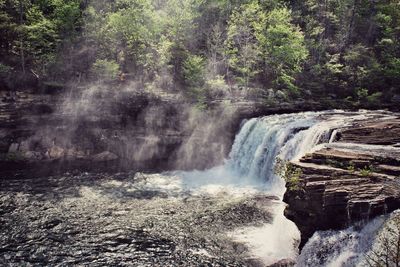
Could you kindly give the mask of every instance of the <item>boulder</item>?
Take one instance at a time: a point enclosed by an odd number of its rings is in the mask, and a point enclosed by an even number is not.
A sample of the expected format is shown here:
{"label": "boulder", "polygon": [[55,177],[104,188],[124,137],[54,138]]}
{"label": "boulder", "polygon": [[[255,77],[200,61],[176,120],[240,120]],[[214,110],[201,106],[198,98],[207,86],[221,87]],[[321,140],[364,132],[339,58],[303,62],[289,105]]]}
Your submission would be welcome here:
{"label": "boulder", "polygon": [[41,160],[43,159],[43,155],[39,152],[35,151],[28,151],[23,154],[23,155],[25,159],[30,160]]}
{"label": "boulder", "polygon": [[118,156],[113,153],[108,151],[105,151],[98,154],[92,156],[92,160],[96,162],[112,161],[118,159]]}
{"label": "boulder", "polygon": [[50,148],[48,152],[48,156],[53,159],[58,159],[64,157],[65,153],[65,150],[62,148],[58,146],[54,146]]}
{"label": "boulder", "polygon": [[18,151],[22,153],[26,152],[30,150],[29,142],[27,141],[23,141],[19,144]]}
{"label": "boulder", "polygon": [[67,149],[65,154],[68,160],[69,159],[82,159],[86,157],[85,153],[82,151],[80,151],[74,148],[69,148],[71,149]]}

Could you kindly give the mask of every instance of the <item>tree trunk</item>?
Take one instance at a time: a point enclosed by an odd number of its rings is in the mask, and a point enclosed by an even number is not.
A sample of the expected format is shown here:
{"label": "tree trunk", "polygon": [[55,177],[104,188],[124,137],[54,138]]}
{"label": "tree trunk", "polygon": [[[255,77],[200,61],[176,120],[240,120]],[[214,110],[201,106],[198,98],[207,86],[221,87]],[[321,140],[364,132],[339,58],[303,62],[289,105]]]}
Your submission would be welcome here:
{"label": "tree trunk", "polygon": [[[24,44],[22,35],[21,33],[20,40],[20,51],[21,65],[23,74],[25,75],[25,61],[24,48]],[[23,16],[24,11],[23,4],[22,0],[19,0],[20,18],[20,25],[21,29],[24,23]]]}
{"label": "tree trunk", "polygon": [[344,42],[342,49],[343,52],[346,48],[347,48],[351,41],[353,33],[355,16],[356,8],[357,4],[357,0],[354,0],[353,3],[352,7],[351,12],[350,20],[348,29]]}

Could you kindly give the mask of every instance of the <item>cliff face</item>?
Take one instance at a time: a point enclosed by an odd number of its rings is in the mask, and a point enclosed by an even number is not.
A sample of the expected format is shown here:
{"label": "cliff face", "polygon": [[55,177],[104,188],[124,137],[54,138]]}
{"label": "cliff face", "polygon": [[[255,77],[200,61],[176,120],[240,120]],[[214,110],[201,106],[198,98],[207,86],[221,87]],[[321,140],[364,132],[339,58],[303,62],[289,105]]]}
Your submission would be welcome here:
{"label": "cliff face", "polygon": [[[128,169],[155,170],[177,168],[190,168],[195,164],[202,168],[218,163],[229,150],[235,131],[234,127],[239,127],[240,119],[228,110],[216,109],[205,114],[194,108],[177,95],[159,95],[147,92],[103,90],[96,88],[91,91],[87,90],[75,95],[61,94],[35,94],[20,92],[13,94],[0,92],[0,164],[0,170],[13,173],[17,170],[29,169],[42,171],[67,170],[71,169],[116,171]],[[205,147],[202,142],[210,142]],[[219,120],[214,121],[218,114]]]}
{"label": "cliff face", "polygon": [[338,129],[335,142],[324,145],[312,153],[308,154],[296,162],[291,163],[298,169],[296,185],[289,187],[284,197],[284,201],[289,204],[285,211],[285,215],[296,223],[302,234],[302,246],[316,230],[338,229],[344,228],[358,221],[371,219],[375,216],[387,213],[400,208],[400,120],[397,116],[364,121],[343,129]]}
{"label": "cliff face", "polygon": [[81,88],[48,88],[39,92],[12,92],[0,91],[0,171],[14,173],[19,170],[34,170],[43,173],[76,169],[94,171],[145,170],[156,171],[172,169],[202,169],[221,164],[229,153],[235,134],[239,130],[242,119],[271,114],[295,112],[307,110],[322,110],[324,106],[301,102],[269,107],[263,102],[257,102],[243,98],[214,100],[207,110],[200,109],[180,93],[176,92],[138,90],[136,85],[103,85],[86,86]]}

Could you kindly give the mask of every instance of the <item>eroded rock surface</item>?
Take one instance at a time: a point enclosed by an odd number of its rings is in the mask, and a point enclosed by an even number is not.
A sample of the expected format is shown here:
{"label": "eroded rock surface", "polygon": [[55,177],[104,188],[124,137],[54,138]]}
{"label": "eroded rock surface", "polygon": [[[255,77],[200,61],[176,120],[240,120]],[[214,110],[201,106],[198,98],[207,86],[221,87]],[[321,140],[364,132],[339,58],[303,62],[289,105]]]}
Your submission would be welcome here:
{"label": "eroded rock surface", "polygon": [[385,214],[400,208],[400,150],[399,145],[400,118],[380,118],[380,119],[364,121],[343,129],[339,129],[334,143],[327,144],[297,161],[292,163],[297,170],[296,185],[292,185],[285,194],[284,201],[289,204],[284,214],[296,223],[302,234],[302,245],[316,230],[339,229],[344,228],[358,221],[366,221],[378,215]]}
{"label": "eroded rock surface", "polygon": [[[68,175],[33,179],[16,177],[0,180],[0,266],[7,266],[158,266],[263,266],[260,262],[249,257],[247,248],[242,244],[233,241],[227,233],[238,227],[259,226],[270,222],[272,218],[269,209],[273,207],[276,198],[262,194],[235,196],[224,193],[213,195],[192,194],[184,191],[164,190],[147,186],[152,178],[145,175],[124,173],[112,175],[83,173],[78,175]],[[155,181],[163,177],[155,176]]]}

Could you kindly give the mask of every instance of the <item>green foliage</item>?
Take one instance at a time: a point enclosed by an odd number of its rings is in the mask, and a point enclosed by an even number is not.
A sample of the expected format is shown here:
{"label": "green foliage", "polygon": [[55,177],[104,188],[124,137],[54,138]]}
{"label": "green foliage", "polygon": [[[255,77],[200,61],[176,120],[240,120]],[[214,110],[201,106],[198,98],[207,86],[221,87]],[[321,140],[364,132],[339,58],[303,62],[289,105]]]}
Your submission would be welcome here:
{"label": "green foliage", "polygon": [[370,173],[372,173],[374,169],[373,170],[373,166],[365,166],[361,169],[359,169],[360,175],[366,177],[370,175],[372,174]]}
{"label": "green foliage", "polygon": [[366,100],[369,94],[368,89],[363,88],[359,88],[356,92],[358,100],[361,101],[362,101]]}
{"label": "green foliage", "polygon": [[214,99],[216,98],[220,98],[226,95],[229,90],[229,86],[227,85],[223,76],[218,75],[213,79],[207,80],[206,83],[206,87],[209,93],[210,97]]}
{"label": "green foliage", "polygon": [[276,85],[280,88],[284,88],[288,89],[292,92],[296,92],[297,88],[294,83],[295,81],[295,75],[299,73],[302,69],[302,65],[308,56],[308,52],[305,46],[303,34],[298,26],[293,25],[291,22],[291,12],[286,8],[277,8],[268,13],[266,19],[266,24],[267,26],[258,37],[263,48],[266,63],[269,73],[274,73]]}
{"label": "green foliage", "polygon": [[275,88],[281,88],[288,89],[292,92],[296,92],[295,77],[302,69],[303,64],[308,55],[304,40],[304,36],[299,27],[292,24],[290,10],[284,7],[279,7],[269,11],[263,10],[258,2],[250,2],[249,4],[245,4],[233,12],[229,21],[227,37],[227,52],[229,56],[229,65],[236,71],[241,74],[242,80],[247,87],[251,78],[262,72],[262,66],[265,66],[264,71],[265,75],[274,82]]}
{"label": "green foliage", "polygon": [[368,89],[363,88],[359,88],[357,89],[356,90],[357,101],[359,104],[361,103],[365,105],[378,105],[382,96],[382,92],[377,92],[370,94]]}
{"label": "green foliage", "polygon": [[184,81],[188,89],[189,94],[197,103],[197,107],[204,110],[207,106],[207,102],[208,92],[206,87],[204,87],[205,81],[205,60],[202,56],[196,55],[188,55],[186,59],[183,63],[183,73]]}
{"label": "green foliage", "polygon": [[275,168],[275,172],[276,174],[281,176],[286,182],[286,186],[288,190],[293,191],[297,191],[301,189],[300,183],[300,179],[302,175],[302,170],[291,163],[278,158],[276,159]]}
{"label": "green foliage", "polygon": [[13,162],[19,161],[23,160],[23,155],[19,152],[10,152],[6,154],[5,159],[6,161]]}
{"label": "green foliage", "polygon": [[92,67],[92,73],[94,76],[103,80],[107,80],[116,79],[119,73],[119,65],[115,61],[105,60],[96,60]]}
{"label": "green foliage", "polygon": [[228,62],[230,67],[235,71],[240,74],[239,81],[247,87],[248,87],[251,78],[252,78],[261,71],[259,67],[261,60],[261,48],[259,42],[256,37],[256,33],[259,29],[259,24],[263,22],[265,15],[261,9],[260,5],[255,1],[248,4],[244,4],[239,8],[233,11],[228,23],[226,46],[226,52],[228,55]]}
{"label": "green foliage", "polygon": [[194,55],[189,55],[183,64],[183,74],[185,81],[186,84],[190,87],[194,88],[201,87],[204,83],[205,60],[202,56]]}
{"label": "green foliage", "polygon": [[[73,0],[0,0],[0,56],[2,65],[10,67],[15,75],[32,73],[42,80],[55,80],[62,82],[71,79],[90,80],[96,72],[96,78],[114,79],[119,71],[131,79],[160,88],[174,88],[190,91],[205,103],[213,98],[221,97],[231,88],[246,88],[246,92],[258,100],[265,98],[267,90],[282,92],[280,101],[290,101],[298,97],[320,101],[321,97],[334,106],[339,98],[348,107],[378,107],[382,101],[388,101],[400,93],[400,7],[398,1],[313,0],[297,1],[271,0],[266,1],[250,0],[116,0],[112,1],[100,0],[93,1]],[[253,94],[254,88],[263,88],[264,92]]]}
{"label": "green foliage", "polygon": [[347,169],[350,173],[354,173],[355,169],[354,163],[352,162],[350,162],[347,167]]}

